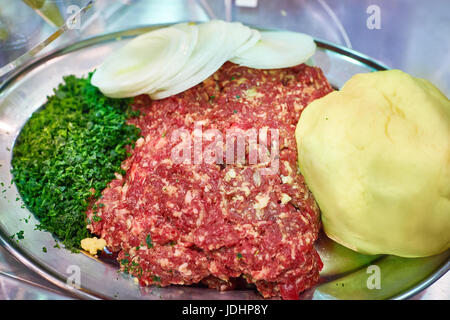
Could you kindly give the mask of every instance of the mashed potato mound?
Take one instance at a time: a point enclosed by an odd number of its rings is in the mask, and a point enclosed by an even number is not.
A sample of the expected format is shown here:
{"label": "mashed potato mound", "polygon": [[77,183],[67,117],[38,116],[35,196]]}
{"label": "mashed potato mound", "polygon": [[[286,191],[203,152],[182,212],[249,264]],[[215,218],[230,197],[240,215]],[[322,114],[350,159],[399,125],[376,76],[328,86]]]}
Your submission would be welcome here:
{"label": "mashed potato mound", "polygon": [[399,70],[392,70],[355,75],[341,89],[313,102],[302,112],[296,131],[300,170],[320,207],[325,233],[334,240],[354,250],[369,254],[390,254],[407,257],[427,256],[440,253],[450,247],[450,100],[427,80],[415,78]]}

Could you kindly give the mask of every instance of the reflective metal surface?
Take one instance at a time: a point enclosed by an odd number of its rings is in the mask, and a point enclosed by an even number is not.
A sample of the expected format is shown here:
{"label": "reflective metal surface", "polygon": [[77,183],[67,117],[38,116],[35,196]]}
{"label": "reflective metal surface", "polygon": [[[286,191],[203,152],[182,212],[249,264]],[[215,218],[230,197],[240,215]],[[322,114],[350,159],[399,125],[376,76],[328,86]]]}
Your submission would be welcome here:
{"label": "reflective metal surface", "polygon": [[44,278],[27,268],[20,262],[9,252],[0,246],[0,300],[33,299],[33,300],[40,299],[46,300],[51,299],[69,299],[73,298],[60,288],[44,279]]}
{"label": "reflective metal surface", "polygon": [[0,68],[0,77],[1,77],[14,70],[20,67],[27,62],[31,60],[41,51],[65,32],[70,29],[76,20],[81,18],[86,11],[92,6],[94,0],[91,0],[82,8],[78,11],[76,13],[73,17],[69,19],[60,27],[46,39],[32,48],[32,49],[22,55],[13,61],[1,67]]}
{"label": "reflective metal surface", "polygon": [[[221,293],[210,289],[174,286],[166,288],[140,288],[133,279],[126,275],[117,273],[117,267],[112,264],[102,263],[82,254],[74,254],[64,249],[55,248],[55,241],[49,233],[35,230],[36,219],[23,207],[15,186],[11,184],[10,163],[13,144],[22,126],[33,112],[46,102],[46,98],[61,81],[64,75],[72,74],[83,76],[100,64],[107,55],[125,43],[129,38],[150,28],[139,28],[86,40],[54,53],[32,63],[18,72],[0,88],[0,180],[3,184],[0,202],[0,243],[22,263],[55,285],[64,289],[67,295],[95,299],[100,298],[123,299],[261,299],[254,291],[234,291]],[[314,63],[320,66],[331,83],[338,88],[355,73],[366,72],[383,69],[383,66],[358,53],[323,42],[318,42],[319,48],[313,58]],[[432,270],[424,270],[407,282],[408,286],[398,286],[388,297],[406,298],[418,292],[445,273],[449,266],[441,264],[449,257],[445,257],[437,262]],[[330,298],[323,295],[315,295],[312,291],[304,294],[302,298]],[[9,236],[24,230],[24,239],[17,241]],[[9,287],[12,280],[7,275],[3,287]],[[80,289],[76,288],[79,280]]]}

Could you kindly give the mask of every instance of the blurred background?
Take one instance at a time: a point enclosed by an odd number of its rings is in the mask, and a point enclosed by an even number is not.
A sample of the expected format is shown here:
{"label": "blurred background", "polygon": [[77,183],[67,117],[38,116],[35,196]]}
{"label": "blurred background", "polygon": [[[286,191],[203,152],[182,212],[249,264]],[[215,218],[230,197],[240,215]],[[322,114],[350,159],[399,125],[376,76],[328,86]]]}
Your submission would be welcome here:
{"label": "blurred background", "polygon": [[[64,33],[40,54],[55,48],[92,36],[145,25],[171,23],[183,21],[205,21],[212,19],[234,20],[255,26],[271,28],[279,28],[308,33],[317,38],[328,41],[359,51],[392,68],[399,68],[416,76],[426,78],[433,82],[448,96],[450,92],[450,58],[448,54],[450,50],[450,0],[265,0],[96,0],[93,6],[81,19],[76,27]],[[89,0],[0,0],[0,67],[15,59],[51,34],[69,17],[86,4]]]}
{"label": "blurred background", "polygon": [[[239,21],[254,26],[269,28],[279,28],[308,33],[317,38],[361,52],[389,67],[401,69],[416,76],[430,80],[448,96],[450,95],[450,0],[239,0],[96,0],[90,10],[68,30],[40,52],[38,56],[83,39],[120,30],[155,24],[164,24],[185,21],[206,21],[210,19],[219,19]],[[70,17],[86,4],[89,0],[0,0],[0,68],[13,61],[51,35]],[[0,299],[59,299],[71,297],[47,281],[27,269],[0,246]],[[448,273],[435,284],[413,299],[432,299],[447,298],[450,274]],[[5,76],[0,78],[0,83],[5,80]]]}

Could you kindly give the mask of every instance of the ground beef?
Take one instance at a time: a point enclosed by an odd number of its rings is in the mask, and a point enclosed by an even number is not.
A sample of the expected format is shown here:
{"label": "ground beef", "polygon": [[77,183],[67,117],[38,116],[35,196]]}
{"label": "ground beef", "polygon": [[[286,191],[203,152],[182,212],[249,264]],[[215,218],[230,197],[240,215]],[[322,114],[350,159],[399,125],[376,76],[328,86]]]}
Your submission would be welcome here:
{"label": "ground beef", "polygon": [[[89,229],[106,240],[108,248],[117,253],[122,269],[137,277],[142,285],[157,284],[163,286],[174,284],[187,285],[201,282],[219,290],[233,289],[238,280],[254,284],[263,297],[297,298],[300,292],[311,287],[317,282],[322,264],[313,246],[320,228],[319,211],[297,168],[297,155],[294,131],[301,112],[311,101],[333,91],[319,68],[302,65],[293,68],[274,70],[257,70],[226,63],[221,69],[202,83],[178,95],[154,102],[146,96],[135,97],[134,107],[143,114],[130,122],[141,128],[143,137],[138,140],[130,157],[121,165],[126,172],[124,176],[118,175],[103,192],[102,197],[88,213]],[[179,163],[173,160],[173,150],[182,140],[174,138],[174,133],[185,128],[194,142],[196,124],[200,123],[203,133],[203,150],[216,142],[204,132],[214,128],[222,132],[237,129],[279,129],[279,152],[274,159],[270,143],[267,150],[270,161],[256,164],[249,161],[252,150],[246,145],[244,161],[226,161],[225,154],[213,153],[217,162]],[[274,174],[262,175],[260,169],[271,165],[276,160],[280,165]],[[195,150],[192,145],[192,159]]]}

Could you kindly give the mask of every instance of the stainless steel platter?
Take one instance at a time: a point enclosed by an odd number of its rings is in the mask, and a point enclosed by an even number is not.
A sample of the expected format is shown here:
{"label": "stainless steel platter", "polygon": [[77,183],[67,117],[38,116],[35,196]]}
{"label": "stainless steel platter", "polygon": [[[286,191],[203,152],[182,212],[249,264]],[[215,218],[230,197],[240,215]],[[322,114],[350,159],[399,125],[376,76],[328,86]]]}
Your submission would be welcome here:
{"label": "stainless steel platter", "polygon": [[[11,76],[0,88],[0,182],[4,184],[0,189],[0,242],[8,251],[29,268],[58,286],[81,298],[96,299],[262,299],[254,290],[243,290],[220,292],[206,288],[173,286],[165,288],[152,287],[142,288],[129,276],[118,272],[115,264],[99,261],[81,253],[74,253],[62,248],[54,248],[56,242],[49,233],[34,229],[38,222],[23,205],[15,185],[11,184],[10,164],[14,142],[22,127],[33,112],[46,103],[46,98],[61,81],[63,76],[71,74],[83,76],[97,67],[106,56],[137,35],[162,26],[150,26],[143,28],[133,29],[88,39],[52,53],[38,60],[33,61]],[[438,256],[420,259],[404,259],[386,256],[380,257],[371,263],[379,265],[382,271],[382,289],[367,289],[367,263],[348,267],[345,273],[323,277],[317,287],[301,295],[305,299],[370,299],[391,298],[404,299],[421,291],[447,272],[450,268],[449,251]],[[382,64],[354,51],[317,40],[318,49],[313,58],[314,64],[321,67],[329,81],[336,88],[340,88],[353,74],[386,69]],[[24,239],[18,241],[11,239],[11,235],[24,230]],[[324,255],[331,254],[326,247],[319,244],[319,252]]]}

